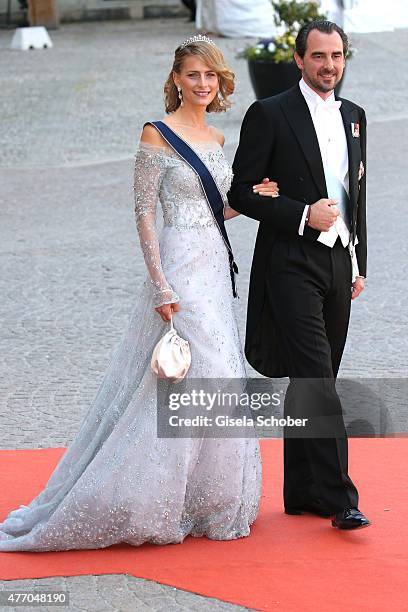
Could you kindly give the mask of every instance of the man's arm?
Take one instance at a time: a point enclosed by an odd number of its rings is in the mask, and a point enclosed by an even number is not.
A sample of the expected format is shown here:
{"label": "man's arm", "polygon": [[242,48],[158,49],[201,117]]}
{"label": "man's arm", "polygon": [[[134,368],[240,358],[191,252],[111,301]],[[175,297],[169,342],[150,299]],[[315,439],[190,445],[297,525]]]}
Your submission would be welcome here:
{"label": "man's arm", "polygon": [[360,120],[360,134],[362,157],[362,161],[365,169],[364,174],[360,181],[360,187],[358,200],[357,219],[357,231],[358,243],[356,247],[356,253],[359,271],[359,274],[366,277],[367,271],[367,239],[366,216],[366,182],[367,172],[366,149],[367,141],[366,118],[364,110]]}
{"label": "man's arm", "polygon": [[269,163],[275,144],[273,129],[265,114],[263,107],[260,102],[254,102],[245,115],[241,129],[239,145],[235,157],[233,165],[234,178],[228,196],[229,203],[232,208],[245,215],[256,220],[272,224],[278,229],[298,233],[299,227],[305,207],[305,203],[280,195],[274,198],[266,198],[253,192],[253,186],[262,182],[263,178],[268,176]]}

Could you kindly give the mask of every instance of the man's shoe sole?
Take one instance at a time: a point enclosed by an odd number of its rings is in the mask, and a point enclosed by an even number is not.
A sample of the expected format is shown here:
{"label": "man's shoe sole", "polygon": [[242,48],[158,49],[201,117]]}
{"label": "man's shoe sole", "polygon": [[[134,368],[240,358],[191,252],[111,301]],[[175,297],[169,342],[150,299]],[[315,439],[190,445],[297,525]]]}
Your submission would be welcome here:
{"label": "man's shoe sole", "polygon": [[332,526],[341,530],[353,530],[365,528],[371,525],[372,523],[370,522],[366,524],[351,526],[341,526],[336,523],[335,520],[332,520]]}

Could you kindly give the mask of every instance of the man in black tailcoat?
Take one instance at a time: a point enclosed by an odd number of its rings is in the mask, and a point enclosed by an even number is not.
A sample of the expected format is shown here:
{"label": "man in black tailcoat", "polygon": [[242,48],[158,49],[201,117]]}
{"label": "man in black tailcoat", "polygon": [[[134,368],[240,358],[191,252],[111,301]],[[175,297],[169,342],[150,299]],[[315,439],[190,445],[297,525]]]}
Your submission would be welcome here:
{"label": "man in black tailcoat", "polygon": [[[248,361],[257,371],[268,377],[291,377],[285,403],[285,414],[307,415],[318,406],[319,416],[340,424],[340,430],[319,436],[310,433],[293,437],[285,431],[284,448],[284,505],[287,514],[313,513],[325,517],[332,516],[332,526],[342,529],[354,529],[369,526],[370,522],[358,508],[358,492],[348,473],[348,450],[340,400],[334,387],[347,335],[351,302],[363,291],[366,272],[366,117],[363,109],[350,101],[335,97],[334,88],[342,77],[348,48],[348,38],[340,27],[330,21],[316,21],[302,27],[297,37],[295,60],[302,73],[300,84],[274,97],[255,102],[246,113],[233,166],[234,178],[228,198],[231,208],[260,222],[252,264],[249,293],[245,350]],[[278,183],[280,194],[272,199],[263,194],[263,176]]]}

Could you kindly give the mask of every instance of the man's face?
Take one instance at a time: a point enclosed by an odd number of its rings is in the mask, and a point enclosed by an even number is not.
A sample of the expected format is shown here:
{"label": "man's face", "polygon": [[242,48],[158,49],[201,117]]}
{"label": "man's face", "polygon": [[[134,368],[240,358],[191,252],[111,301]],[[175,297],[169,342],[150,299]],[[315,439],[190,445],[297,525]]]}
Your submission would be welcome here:
{"label": "man's face", "polygon": [[308,34],[306,51],[303,59],[295,52],[295,60],[307,84],[319,93],[326,94],[331,92],[335,87],[342,77],[345,65],[345,59],[343,49],[343,42],[339,34],[335,31],[329,34],[321,32],[318,30],[313,30]]}

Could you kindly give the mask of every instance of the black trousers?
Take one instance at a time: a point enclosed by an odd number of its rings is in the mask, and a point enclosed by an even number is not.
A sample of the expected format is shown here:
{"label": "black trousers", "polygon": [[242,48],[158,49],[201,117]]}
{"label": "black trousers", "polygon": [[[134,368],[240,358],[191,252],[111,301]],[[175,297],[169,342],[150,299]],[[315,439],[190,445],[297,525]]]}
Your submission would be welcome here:
{"label": "black trousers", "polygon": [[[317,404],[323,415],[336,417],[341,422],[343,436],[338,434],[338,429],[333,437],[308,437],[301,434],[296,437],[287,437],[285,431],[284,448],[284,507],[300,507],[317,500],[327,511],[336,512],[348,507],[358,507],[358,492],[348,474],[348,448],[340,401],[335,388],[335,382],[344,348],[349,322],[351,299],[351,257],[338,238],[333,248],[298,237],[280,236],[272,248],[266,283],[266,292],[268,304],[277,327],[290,382],[285,400],[285,413],[294,416],[306,416],[312,403]],[[301,392],[296,392],[301,384]],[[308,391],[304,393],[306,382]],[[313,396],[317,402],[310,401]]]}

